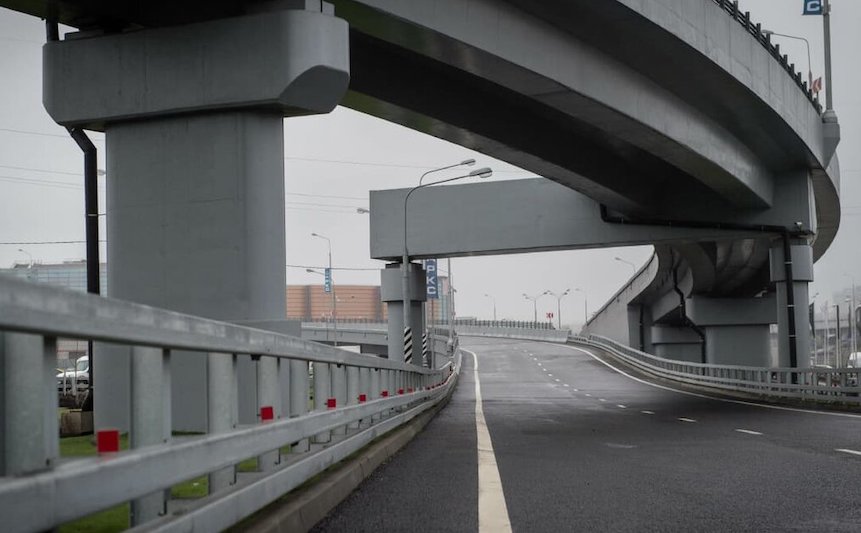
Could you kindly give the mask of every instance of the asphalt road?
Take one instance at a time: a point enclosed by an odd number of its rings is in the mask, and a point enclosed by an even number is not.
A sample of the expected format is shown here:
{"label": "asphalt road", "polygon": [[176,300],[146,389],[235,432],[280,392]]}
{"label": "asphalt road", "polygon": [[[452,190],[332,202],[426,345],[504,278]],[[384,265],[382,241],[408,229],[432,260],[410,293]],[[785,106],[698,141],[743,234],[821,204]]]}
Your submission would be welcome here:
{"label": "asphalt road", "polygon": [[[484,415],[491,438],[512,531],[861,531],[861,416],[769,408],[705,398],[651,386],[614,371],[581,350],[537,342],[463,338],[462,347],[477,353]],[[479,529],[479,494],[475,401],[472,357],[467,353],[461,381],[451,402],[412,443],[379,469],[323,521],[314,531],[475,531]]]}

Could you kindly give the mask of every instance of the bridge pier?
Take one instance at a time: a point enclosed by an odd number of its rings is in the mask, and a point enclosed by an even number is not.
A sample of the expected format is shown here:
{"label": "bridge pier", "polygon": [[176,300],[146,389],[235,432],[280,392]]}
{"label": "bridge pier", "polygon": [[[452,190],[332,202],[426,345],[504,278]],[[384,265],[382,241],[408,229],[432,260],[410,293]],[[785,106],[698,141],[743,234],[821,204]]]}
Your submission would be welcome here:
{"label": "bridge pier", "polygon": [[654,355],[664,358],[698,363],[702,362],[702,340],[692,329],[685,327],[662,325],[656,325],[651,327],[651,338]]}
{"label": "bridge pier", "polygon": [[[389,263],[381,272],[381,300],[387,304],[388,328],[388,359],[395,361],[402,362],[404,358],[404,334],[403,311],[402,272],[400,263]],[[419,264],[410,263],[410,283],[411,315],[413,340],[412,363],[421,367],[421,337],[424,326],[424,303],[426,299],[426,280],[424,270]]]}
{"label": "bridge pier", "polygon": [[770,344],[770,324],[776,323],[776,298],[772,295],[759,298],[714,298],[695,296],[689,299],[687,305],[687,314],[692,321],[704,330],[706,343],[706,363],[713,364],[773,367]]}
{"label": "bridge pier", "polygon": [[[106,132],[108,270],[109,296],[225,321],[284,320],[286,313],[283,135],[283,116],[330,112],[345,93],[349,77],[348,28],[344,21],[331,16],[331,6],[319,3],[316,11],[282,10],[185,25],[106,34],[90,33],[47,43],[44,48],[44,105],[58,124]],[[130,361],[127,349],[97,346],[94,356],[95,424],[128,430]],[[173,362],[173,430],[206,431],[206,354],[177,354]],[[255,408],[253,370],[247,357],[239,358],[240,422],[246,422]]]}

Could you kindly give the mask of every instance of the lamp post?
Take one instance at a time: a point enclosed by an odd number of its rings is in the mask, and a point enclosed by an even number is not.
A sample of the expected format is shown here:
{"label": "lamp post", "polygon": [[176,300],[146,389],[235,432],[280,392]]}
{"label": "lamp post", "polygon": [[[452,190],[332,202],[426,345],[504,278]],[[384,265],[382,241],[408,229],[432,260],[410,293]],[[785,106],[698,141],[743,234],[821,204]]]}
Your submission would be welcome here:
{"label": "lamp post", "polygon": [[331,296],[332,317],[334,341],[334,346],[338,347],[337,332],[337,301],[333,277],[332,262],[332,252],[331,241],[328,237],[312,232],[310,236],[326,240],[328,247],[328,263],[329,281]]}
{"label": "lamp post", "polygon": [[564,297],[570,293],[571,289],[569,288],[562,293],[558,295],[550,290],[545,292],[553,296],[557,299],[557,329],[561,330],[561,301]]}
{"label": "lamp post", "polygon": [[445,166],[433,169],[426,172],[422,174],[419,181],[419,185],[421,185],[425,177],[429,174],[454,168],[461,166],[472,166],[476,163],[475,159],[469,158],[471,159],[466,159],[458,163]]}
{"label": "lamp post", "polygon": [[817,364],[818,355],[817,350],[816,320],[815,311],[815,300],[818,296],[820,292],[816,292],[813,296],[810,297],[810,305],[813,310],[813,314],[811,326],[812,331],[813,347],[813,365]]}
{"label": "lamp post", "polygon": [[573,289],[575,292],[579,292],[583,294],[584,298],[584,329],[588,321],[588,300],[587,293],[583,290],[579,288],[575,288]]}
{"label": "lamp post", "polygon": [[28,256],[29,263],[28,264],[28,269],[32,269],[33,265],[33,258],[31,254],[27,251],[19,247],[18,251]]}
{"label": "lamp post", "polygon": [[[410,328],[411,318],[409,284],[409,272],[410,258],[409,258],[407,226],[408,222],[408,201],[412,194],[418,190],[427,187],[437,185],[471,177],[478,177],[483,179],[492,175],[492,169],[485,167],[470,172],[466,174],[433,182],[418,185],[409,190],[405,196],[404,201],[403,215],[404,217],[403,224],[404,230],[403,237],[402,280],[403,311],[404,331]],[[459,166],[464,163],[459,164],[432,170],[422,175],[421,180],[429,173]]]}
{"label": "lamp post", "polygon": [[836,330],[835,353],[835,363],[834,368],[840,368],[841,350],[841,342],[840,319],[840,311],[839,304],[835,304],[834,307],[836,311]]}
{"label": "lamp post", "polygon": [[489,294],[484,294],[484,296],[491,299],[493,303],[493,319],[495,323],[497,319],[496,305],[496,301],[495,297]]}
{"label": "lamp post", "polygon": [[807,50],[808,70],[808,87],[812,87],[812,67],[809,41],[804,37],[792,35],[776,32],[769,30],[764,30],[761,32],[765,35],[774,35],[786,38],[802,41],[804,42]]}
{"label": "lamp post", "polygon": [[[315,274],[323,276],[325,280],[325,275],[324,273],[314,269],[306,268],[306,272]],[[334,330],[333,334],[335,345],[337,347],[337,331],[334,319],[334,316],[332,316],[333,320],[332,321]],[[327,328],[327,341],[328,339],[328,326]]]}
{"label": "lamp post", "polygon": [[617,256],[618,257],[614,257],[614,260],[624,263],[628,265],[632,268],[632,274],[636,273],[636,265],[633,263]]}
{"label": "lamp post", "polygon": [[831,120],[836,121],[836,117],[833,110],[833,95],[831,79],[832,72],[831,57],[831,42],[830,19],[831,8],[829,0],[824,0],[823,7],[823,29],[824,33],[825,77],[826,101],[826,110],[822,119],[826,121]]}
{"label": "lamp post", "polygon": [[549,291],[545,291],[535,296],[530,296],[525,293],[523,293],[524,298],[533,302],[534,318],[533,322],[537,325],[537,300],[542,296],[549,294]]}
{"label": "lamp post", "polygon": [[850,330],[852,351],[853,353],[857,351],[857,344],[855,328],[852,322],[852,314],[856,308],[855,285],[855,281],[854,276],[844,273],[843,275],[851,280],[852,285],[851,296],[851,302],[846,301],[851,304],[849,312],[849,324]]}

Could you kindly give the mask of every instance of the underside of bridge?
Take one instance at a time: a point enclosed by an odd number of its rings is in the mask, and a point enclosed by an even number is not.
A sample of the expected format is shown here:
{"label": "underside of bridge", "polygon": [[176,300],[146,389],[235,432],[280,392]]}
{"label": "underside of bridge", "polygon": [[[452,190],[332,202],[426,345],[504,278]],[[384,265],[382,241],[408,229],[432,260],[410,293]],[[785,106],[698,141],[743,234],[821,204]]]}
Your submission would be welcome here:
{"label": "underside of bridge", "polygon": [[[764,323],[803,324],[812,260],[825,252],[839,227],[837,123],[824,123],[817,107],[772,53],[767,39],[712,0],[680,1],[670,8],[658,0],[544,1],[465,0],[414,2],[382,0],[149,2],[112,2],[105,0],[0,0],[0,5],[78,28],[82,31],[45,45],[45,107],[59,124],[106,131],[111,295],[226,320],[267,320],[283,313],[283,298],[269,287],[284,285],[282,117],[327,112],[338,103],[490,155],[535,173],[540,179],[494,184],[494,195],[467,188],[468,196],[427,189],[415,197],[409,215],[470,222],[443,235],[417,232],[406,235],[416,258],[652,243],[656,258],[593,319],[589,329],[662,353],[722,361],[732,338],[760,339]],[[377,194],[372,211],[372,257],[399,258],[403,190]],[[120,376],[128,373],[128,358],[98,359],[94,380],[118,413],[125,410]],[[175,386],[200,390],[201,366],[175,375]],[[176,262],[219,264],[205,276],[190,276],[194,268],[176,268]],[[795,270],[783,268],[784,241],[789,247]],[[188,409],[203,409],[201,394],[189,394]],[[804,364],[804,359],[790,360],[784,347],[780,364]],[[794,301],[796,321],[781,311]],[[436,194],[445,195],[436,207],[424,202]]]}

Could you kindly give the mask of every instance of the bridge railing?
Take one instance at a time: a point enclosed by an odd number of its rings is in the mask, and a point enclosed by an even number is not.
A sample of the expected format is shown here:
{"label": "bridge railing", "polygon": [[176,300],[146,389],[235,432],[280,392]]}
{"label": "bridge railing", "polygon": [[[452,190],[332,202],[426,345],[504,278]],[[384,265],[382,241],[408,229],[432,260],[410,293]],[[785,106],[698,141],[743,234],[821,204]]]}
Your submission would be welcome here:
{"label": "bridge railing", "polygon": [[780,52],[780,45],[771,43],[771,35],[763,32],[761,24],[751,22],[750,11],[740,12],[738,0],[712,0],[744,27],[772,56],[791,77],[806,96],[818,113],[822,114],[822,108],[817,95],[809,85],[800,72],[796,71],[794,63],[790,63],[787,55]]}
{"label": "bridge railing", "polygon": [[819,368],[775,368],[704,364],[667,359],[648,354],[624,345],[608,338],[596,335],[571,336],[570,340],[602,348],[634,367],[646,373],[679,382],[729,391],[784,398],[836,401],[852,404],[861,404],[861,385],[858,380],[861,370],[852,368],[837,369]]}
{"label": "bridge railing", "polygon": [[[450,393],[460,368],[459,358],[436,370],[361,355],[293,337],[115,300],[4,278],[0,280],[0,438],[0,514],[3,532],[43,531],[125,502],[131,502],[130,524],[154,531],[212,531],[226,529],[385,433],[439,403]],[[55,342],[58,337],[92,340],[131,347],[130,450],[71,460],[60,458],[59,445]],[[171,430],[170,359],[183,357],[188,352],[207,353],[207,435],[173,436]],[[237,354],[248,354],[257,362],[259,424],[240,426],[237,420]],[[207,475],[209,495],[196,500],[170,500],[170,487]],[[256,472],[238,472],[237,465],[256,457]],[[289,390],[280,389],[278,376],[289,369]],[[99,432],[99,440],[119,440],[115,432]]]}

